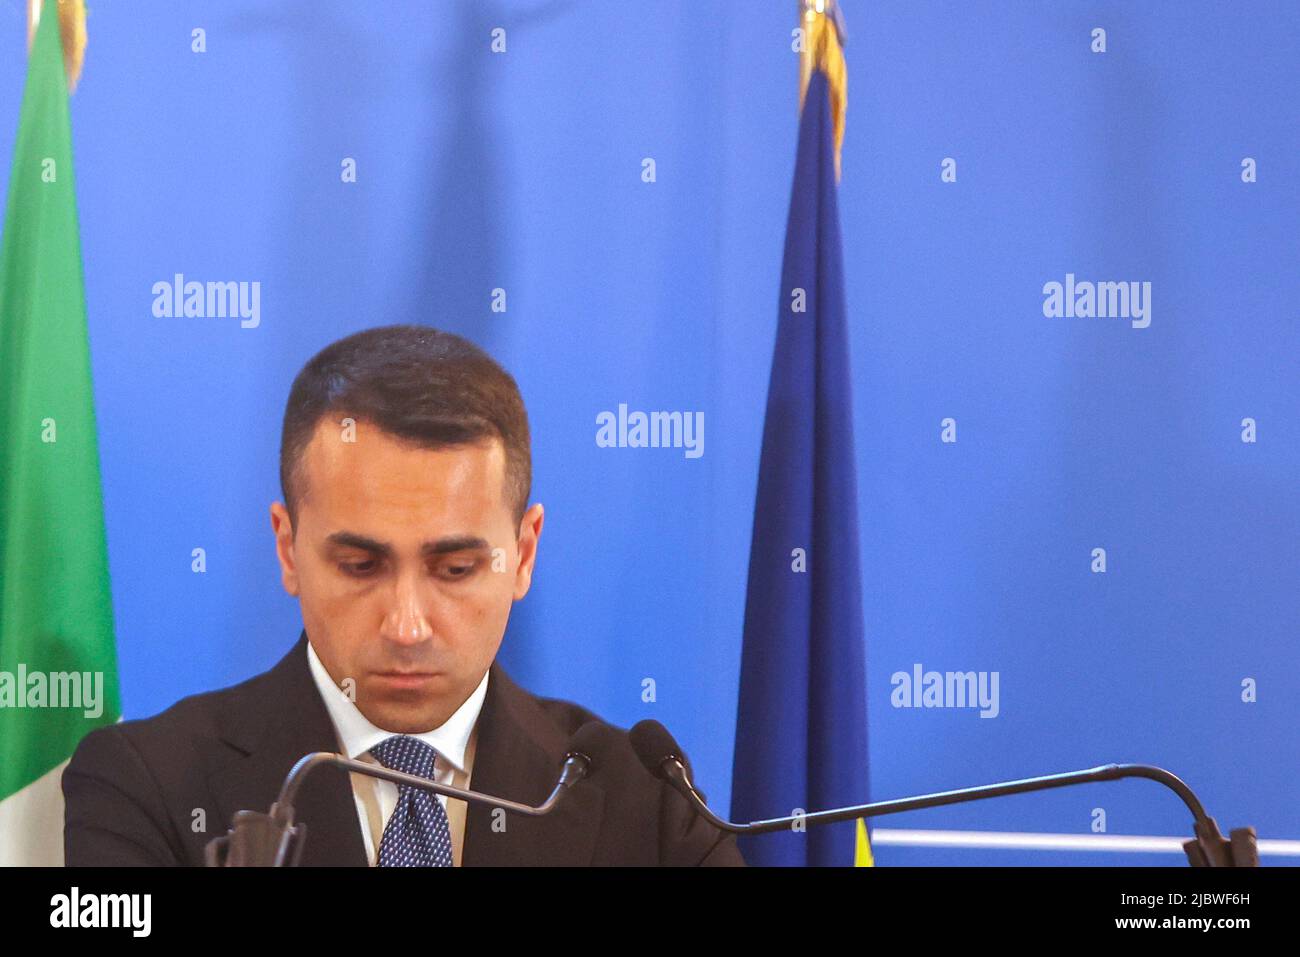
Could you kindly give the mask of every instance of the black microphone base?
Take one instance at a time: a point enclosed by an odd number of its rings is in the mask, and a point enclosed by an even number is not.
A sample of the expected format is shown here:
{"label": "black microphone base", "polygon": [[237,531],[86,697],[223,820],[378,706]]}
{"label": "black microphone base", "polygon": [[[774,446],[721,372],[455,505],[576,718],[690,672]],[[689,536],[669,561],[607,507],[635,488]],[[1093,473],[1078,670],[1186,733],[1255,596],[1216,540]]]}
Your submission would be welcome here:
{"label": "black microphone base", "polygon": [[291,814],[285,816],[280,808],[273,808],[270,815],[242,809],[235,814],[231,828],[225,836],[215,838],[205,846],[205,867],[265,867],[298,866],[305,843],[306,824],[290,825]]}
{"label": "black microphone base", "polygon": [[1252,827],[1235,828],[1230,833],[1230,838],[1224,838],[1215,820],[1207,817],[1203,822],[1198,821],[1195,827],[1196,837],[1183,843],[1183,848],[1192,867],[1259,867],[1259,860],[1256,830]]}

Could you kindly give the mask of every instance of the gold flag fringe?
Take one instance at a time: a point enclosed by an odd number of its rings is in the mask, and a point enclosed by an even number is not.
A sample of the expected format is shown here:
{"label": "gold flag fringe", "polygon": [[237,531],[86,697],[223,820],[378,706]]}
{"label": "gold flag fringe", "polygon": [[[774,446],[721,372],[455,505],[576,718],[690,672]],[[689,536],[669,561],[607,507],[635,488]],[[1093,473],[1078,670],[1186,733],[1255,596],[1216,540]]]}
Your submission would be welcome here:
{"label": "gold flag fringe", "polygon": [[[44,0],[45,8],[56,4],[69,92],[74,91],[81,74],[87,40],[85,0]],[[42,10],[42,0],[28,0],[28,50],[33,45]]]}
{"label": "gold flag fringe", "polygon": [[805,0],[802,22],[803,42],[800,57],[800,109],[802,109],[813,70],[819,69],[827,76],[831,114],[834,130],[835,167],[837,183],[841,175],[841,154],[844,135],[847,101],[847,67],[832,11],[833,0]]}

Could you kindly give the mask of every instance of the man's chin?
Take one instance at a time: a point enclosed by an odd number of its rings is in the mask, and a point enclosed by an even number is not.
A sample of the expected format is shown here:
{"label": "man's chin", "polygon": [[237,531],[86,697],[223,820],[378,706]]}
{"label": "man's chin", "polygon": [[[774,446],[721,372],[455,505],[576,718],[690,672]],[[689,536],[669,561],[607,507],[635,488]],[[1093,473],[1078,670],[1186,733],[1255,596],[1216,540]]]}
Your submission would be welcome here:
{"label": "man's chin", "polygon": [[448,679],[441,676],[433,680],[417,683],[380,681],[358,697],[357,706],[371,723],[384,730],[402,734],[416,734],[431,731],[442,725],[455,711],[460,703],[451,701],[452,695]]}

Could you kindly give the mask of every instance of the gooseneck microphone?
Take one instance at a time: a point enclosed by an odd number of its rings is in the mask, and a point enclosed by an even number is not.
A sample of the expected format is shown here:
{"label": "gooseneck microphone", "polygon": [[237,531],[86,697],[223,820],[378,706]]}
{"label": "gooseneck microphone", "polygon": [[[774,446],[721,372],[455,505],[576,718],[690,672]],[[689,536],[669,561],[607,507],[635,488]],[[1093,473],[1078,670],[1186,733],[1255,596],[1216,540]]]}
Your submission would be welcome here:
{"label": "gooseneck microphone", "polygon": [[316,768],[328,766],[430,791],[469,802],[485,804],[530,817],[543,816],[552,812],[569,789],[592,773],[594,766],[591,754],[599,754],[607,745],[606,736],[609,729],[593,721],[581,726],[571,739],[556,785],[543,803],[534,807],[507,799],[438,783],[434,780],[351,759],[337,753],[315,752],[300,758],[286,776],[277,799],[266,814],[247,810],[237,811],[227,834],[213,839],[205,847],[205,866],[232,867],[255,866],[297,866],[301,859],[307,835],[306,823],[294,824],[294,801],[305,780]]}
{"label": "gooseneck microphone", "polygon": [[1159,767],[1139,764],[1110,764],[1087,769],[854,806],[739,824],[724,820],[713,813],[694,784],[683,751],[665,727],[655,720],[644,720],[630,730],[631,745],[648,772],[672,785],[710,824],[734,834],[760,834],[786,830],[794,824],[826,824],[1073,785],[1137,777],[1158,781],[1178,795],[1193,816],[1195,837],[1182,844],[1192,866],[1258,866],[1258,852],[1254,827],[1234,828],[1229,839],[1224,838],[1215,820],[1209,816],[1193,791],[1179,777]]}

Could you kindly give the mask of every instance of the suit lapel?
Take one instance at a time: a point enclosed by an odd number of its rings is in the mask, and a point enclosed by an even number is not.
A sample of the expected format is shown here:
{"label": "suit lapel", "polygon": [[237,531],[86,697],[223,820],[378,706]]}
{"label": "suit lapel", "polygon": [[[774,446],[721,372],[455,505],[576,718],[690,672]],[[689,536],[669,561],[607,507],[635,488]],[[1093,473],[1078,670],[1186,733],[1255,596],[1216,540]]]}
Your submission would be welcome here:
{"label": "suit lapel", "polygon": [[[212,767],[208,778],[222,818],[222,834],[237,810],[268,811],[290,769],[303,755],[317,751],[337,752],[339,747],[333,725],[308,668],[305,630],[292,650],[274,668],[246,684],[224,716],[220,736],[229,747],[226,758]],[[301,786],[294,810],[294,822],[307,824],[303,866],[366,866],[367,861],[349,775],[334,768],[317,768]]]}
{"label": "suit lapel", "polygon": [[[567,751],[568,740],[532,696],[515,684],[498,664],[493,663],[478,727],[478,736],[470,785],[473,790],[530,805],[541,804],[554,788]],[[555,865],[583,866],[591,863],[604,805],[604,791],[589,781],[573,786],[553,813],[539,818],[499,811],[482,804],[470,804],[467,813],[463,866]]]}

